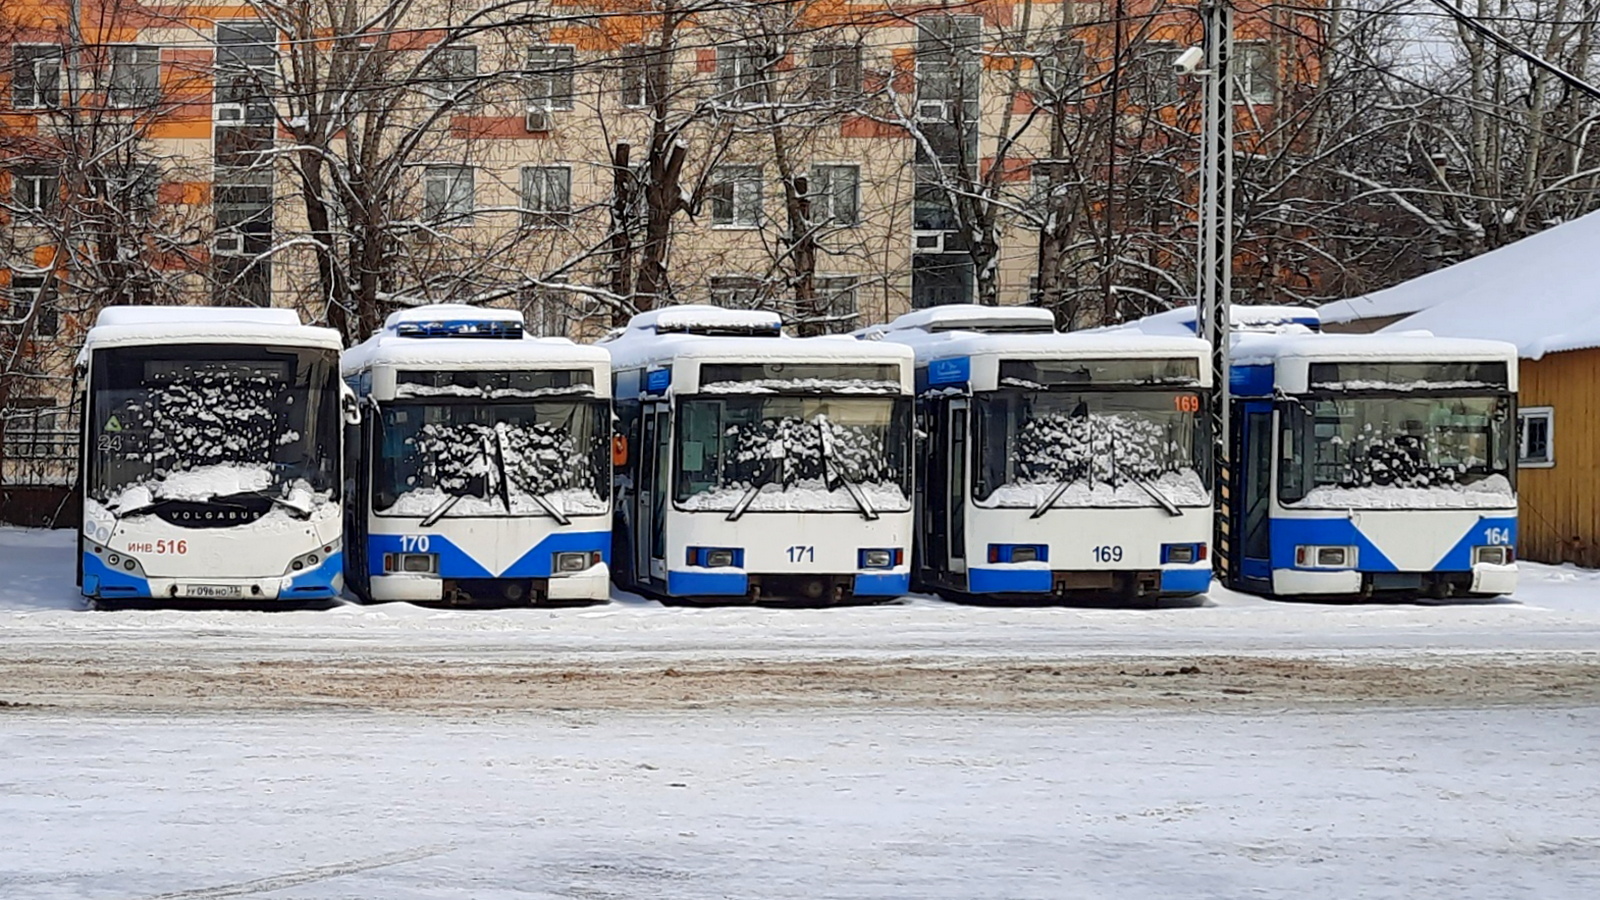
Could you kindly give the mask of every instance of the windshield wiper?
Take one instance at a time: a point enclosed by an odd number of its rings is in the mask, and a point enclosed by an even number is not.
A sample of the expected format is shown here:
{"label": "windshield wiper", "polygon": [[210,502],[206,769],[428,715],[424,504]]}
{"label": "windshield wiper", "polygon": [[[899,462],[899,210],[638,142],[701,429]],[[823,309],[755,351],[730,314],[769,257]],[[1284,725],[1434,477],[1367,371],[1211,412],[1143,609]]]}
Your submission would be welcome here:
{"label": "windshield wiper", "polygon": [[443,502],[419,522],[420,527],[425,528],[431,527],[438,521],[457,503],[467,495],[465,494],[450,494]]}
{"label": "windshield wiper", "polygon": [[[860,487],[846,476],[837,464],[833,464],[833,469],[840,482],[857,505],[866,520],[874,522],[880,516],[867,499]],[[825,475],[832,453],[834,439],[823,418],[819,416],[816,422],[820,436],[820,451]]]}
{"label": "windshield wiper", "polygon": [[1076,479],[1072,478],[1059,481],[1049,495],[1037,505],[1030,515],[1030,519],[1040,518],[1054,506],[1061,496]]}
{"label": "windshield wiper", "polygon": [[1122,473],[1125,477],[1143,490],[1150,496],[1171,516],[1183,516],[1183,511],[1170,498],[1159,490],[1152,484],[1130,473]]}
{"label": "windshield wiper", "polygon": [[753,482],[726,517],[726,521],[735,522],[743,516],[762,488],[772,480],[781,461],[782,457],[772,457],[768,466]]}
{"label": "windshield wiper", "polygon": [[[512,513],[510,497],[510,486],[505,461],[505,453],[503,439],[505,427],[503,422],[495,425],[495,461],[500,477],[500,494],[508,516]],[[560,525],[565,526],[571,524],[571,519],[549,501],[544,493],[531,491],[525,491],[544,511]]]}

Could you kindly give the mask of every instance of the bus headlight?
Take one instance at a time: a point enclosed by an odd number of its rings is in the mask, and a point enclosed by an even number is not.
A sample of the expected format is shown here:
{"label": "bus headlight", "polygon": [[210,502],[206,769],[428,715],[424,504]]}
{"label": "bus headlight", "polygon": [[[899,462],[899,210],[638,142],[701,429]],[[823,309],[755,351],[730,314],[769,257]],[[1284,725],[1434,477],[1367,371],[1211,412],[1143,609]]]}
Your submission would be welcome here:
{"label": "bus headlight", "polygon": [[1301,568],[1354,568],[1356,564],[1356,548],[1344,546],[1297,545],[1294,565]]}
{"label": "bus headlight", "polygon": [[987,560],[992,563],[1010,563],[1041,562],[1048,561],[1048,545],[996,544],[988,544]]}
{"label": "bus headlight", "polygon": [[690,546],[686,548],[686,563],[691,566],[713,568],[724,567],[743,568],[744,552],[739,548],[714,548]]}
{"label": "bus headlight", "polygon": [[728,549],[709,549],[705,555],[705,563],[707,567],[729,567],[733,565],[734,556],[732,550]]}
{"label": "bus headlight", "polygon": [[438,558],[436,554],[409,553],[384,553],[384,570],[386,574],[402,573],[407,574],[438,574]]}
{"label": "bus headlight", "polygon": [[1496,565],[1501,566],[1513,564],[1515,560],[1514,548],[1504,545],[1496,545],[1492,546],[1478,546],[1473,548],[1473,564]]}
{"label": "bus headlight", "polygon": [[1184,543],[1182,544],[1163,544],[1161,560],[1165,564],[1191,564],[1205,561],[1207,557],[1206,543]]}
{"label": "bus headlight", "polygon": [[602,559],[599,551],[578,551],[576,552],[559,552],[554,554],[553,565],[553,572],[567,574],[580,572],[594,565],[598,565]]}
{"label": "bus headlight", "polygon": [[903,559],[903,550],[896,548],[886,549],[863,549],[858,552],[858,567],[863,569],[882,568],[891,568],[900,564]]}

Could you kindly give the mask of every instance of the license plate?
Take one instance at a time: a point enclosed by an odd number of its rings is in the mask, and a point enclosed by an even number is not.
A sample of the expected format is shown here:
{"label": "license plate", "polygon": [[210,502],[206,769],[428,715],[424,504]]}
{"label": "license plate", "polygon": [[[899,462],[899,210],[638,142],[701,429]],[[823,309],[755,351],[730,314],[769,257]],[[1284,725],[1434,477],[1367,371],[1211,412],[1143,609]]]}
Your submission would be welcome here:
{"label": "license plate", "polygon": [[180,587],[180,594],[193,598],[216,599],[242,599],[244,595],[244,587],[240,585],[224,585],[190,584]]}

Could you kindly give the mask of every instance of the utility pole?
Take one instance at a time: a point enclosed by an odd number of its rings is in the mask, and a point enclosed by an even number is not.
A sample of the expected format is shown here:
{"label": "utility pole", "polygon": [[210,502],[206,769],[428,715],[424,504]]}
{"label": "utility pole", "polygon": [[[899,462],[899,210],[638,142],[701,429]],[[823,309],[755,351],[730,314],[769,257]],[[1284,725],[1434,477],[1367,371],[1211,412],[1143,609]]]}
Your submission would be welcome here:
{"label": "utility pole", "polygon": [[1204,26],[1205,86],[1201,151],[1201,187],[1199,201],[1196,322],[1199,335],[1210,342],[1213,383],[1211,417],[1216,498],[1222,514],[1218,516],[1214,558],[1219,574],[1226,578],[1233,561],[1233,534],[1229,514],[1234,494],[1229,465],[1230,415],[1229,374],[1233,245],[1233,195],[1234,133],[1232,60],[1234,39],[1232,0],[1202,0],[1200,11]]}

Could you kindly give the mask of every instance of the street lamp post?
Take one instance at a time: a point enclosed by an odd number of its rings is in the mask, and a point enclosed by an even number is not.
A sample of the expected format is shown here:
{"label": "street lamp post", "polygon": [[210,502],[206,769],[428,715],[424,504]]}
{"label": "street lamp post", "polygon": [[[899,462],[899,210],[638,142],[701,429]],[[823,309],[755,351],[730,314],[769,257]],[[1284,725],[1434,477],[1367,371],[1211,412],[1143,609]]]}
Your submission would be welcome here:
{"label": "street lamp post", "polygon": [[1201,181],[1198,214],[1197,293],[1197,332],[1210,343],[1213,384],[1212,411],[1214,482],[1219,508],[1214,557],[1219,574],[1226,578],[1233,557],[1232,532],[1228,513],[1233,496],[1228,455],[1230,432],[1230,394],[1229,373],[1233,239],[1234,87],[1230,69],[1234,42],[1232,0],[1201,0],[1200,12],[1204,28],[1205,70],[1205,85],[1201,143]]}

